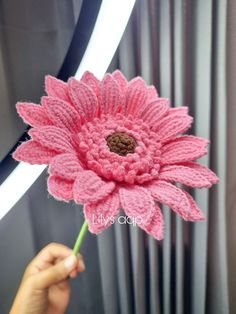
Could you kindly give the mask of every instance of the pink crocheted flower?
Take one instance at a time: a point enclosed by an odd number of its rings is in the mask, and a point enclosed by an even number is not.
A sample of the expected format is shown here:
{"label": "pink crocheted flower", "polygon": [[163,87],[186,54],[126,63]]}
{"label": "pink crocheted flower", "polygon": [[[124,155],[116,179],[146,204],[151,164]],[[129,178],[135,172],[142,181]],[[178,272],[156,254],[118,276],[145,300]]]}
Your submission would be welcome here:
{"label": "pink crocheted flower", "polygon": [[57,199],[66,201],[73,200],[79,204],[84,204],[84,213],[91,232],[98,233],[110,226],[122,207],[129,218],[134,219],[141,228],[158,239],[163,239],[163,216],[158,203],[162,203],[167,205],[184,219],[191,221],[204,220],[204,216],[189,193],[172,184],[176,182],[195,188],[209,187],[213,184],[219,182],[217,176],[206,167],[196,163],[197,159],[207,154],[208,140],[190,135],[181,135],[190,128],[193,119],[189,116],[187,107],[171,108],[168,99],[159,97],[154,86],[147,86],[141,77],[137,77],[128,82],[119,70],[107,75],[100,81],[91,73],[87,71],[79,81],[72,77],[65,83],[51,76],[46,77],[46,91],[48,96],[42,97],[41,105],[30,103],[17,103],[17,111],[24,121],[34,127],[28,132],[32,139],[20,145],[12,156],[16,159],[33,164],[49,164],[48,190]]}

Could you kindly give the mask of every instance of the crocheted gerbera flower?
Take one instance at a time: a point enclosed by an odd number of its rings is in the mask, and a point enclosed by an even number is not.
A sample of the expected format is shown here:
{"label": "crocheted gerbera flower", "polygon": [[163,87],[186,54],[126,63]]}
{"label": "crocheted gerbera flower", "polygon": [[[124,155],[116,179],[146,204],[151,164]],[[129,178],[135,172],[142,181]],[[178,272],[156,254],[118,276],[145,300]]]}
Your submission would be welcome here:
{"label": "crocheted gerbera flower", "polygon": [[79,81],[72,77],[65,83],[51,76],[46,77],[46,90],[48,96],[42,97],[41,105],[30,103],[17,103],[17,111],[24,121],[34,127],[28,132],[32,139],[20,145],[12,156],[16,159],[33,164],[49,164],[48,190],[57,199],[66,201],[73,200],[77,203],[84,204],[84,213],[91,232],[98,233],[110,226],[122,207],[128,217],[136,220],[139,226],[157,239],[163,239],[163,216],[158,203],[162,203],[167,205],[184,219],[191,221],[203,220],[204,216],[189,193],[172,184],[176,182],[195,188],[209,187],[218,181],[216,175],[206,167],[194,162],[199,158],[206,154],[207,140],[199,137],[181,134],[188,130],[192,122],[186,107],[170,108],[168,99],[160,98],[153,86],[147,86],[141,77],[137,77],[128,82],[119,70],[105,75],[101,82],[91,73],[87,71]]}

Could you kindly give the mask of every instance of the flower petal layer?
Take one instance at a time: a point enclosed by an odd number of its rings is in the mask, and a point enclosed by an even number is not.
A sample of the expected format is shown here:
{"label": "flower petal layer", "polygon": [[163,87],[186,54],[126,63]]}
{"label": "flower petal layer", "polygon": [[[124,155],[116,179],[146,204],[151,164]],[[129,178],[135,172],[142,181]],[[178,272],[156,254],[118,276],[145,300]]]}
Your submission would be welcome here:
{"label": "flower petal layer", "polygon": [[53,195],[56,199],[61,200],[68,201],[73,199],[73,192],[72,194],[73,188],[73,181],[71,181],[65,180],[56,176],[49,176],[47,183],[48,185],[48,189],[49,193]]}
{"label": "flower petal layer", "polygon": [[127,216],[131,218],[136,220],[140,227],[148,226],[150,223],[152,218],[155,211],[155,203],[149,191],[143,187],[139,186],[133,186],[129,187],[123,187],[119,189],[120,199],[121,205],[125,212]]}
{"label": "flower petal layer", "polygon": [[161,122],[156,130],[160,139],[160,141],[164,143],[165,142],[170,140],[176,137],[178,134],[183,133],[189,129],[193,120],[193,118],[187,115],[179,115],[175,114],[177,115],[166,116],[168,117],[163,118]]}
{"label": "flower petal layer", "polygon": [[93,91],[89,86],[82,82],[78,81],[74,78],[70,78],[68,82],[69,91],[69,95],[76,108],[79,112],[81,115],[85,117],[85,119],[90,120],[96,116],[98,108],[97,98]]}
{"label": "flower petal layer", "polygon": [[42,100],[43,107],[44,107],[46,111],[48,116],[55,126],[67,129],[71,132],[74,133],[78,132],[79,129],[81,124],[80,117],[77,111],[71,106],[66,102],[62,100],[50,97],[43,97]]}
{"label": "flower petal layer", "polygon": [[88,170],[89,171],[84,171],[79,173],[74,184],[74,188],[73,190],[74,194],[74,198],[77,203],[93,203],[105,198],[106,197],[113,191],[115,187],[115,183],[113,182],[108,182],[108,183],[104,181],[92,171]]}
{"label": "flower petal layer", "polygon": [[23,143],[18,147],[17,148],[13,154],[13,158],[19,161],[22,161],[27,162],[31,164],[49,164],[49,163],[53,157],[58,153],[56,152],[48,149],[44,147],[38,143],[32,140]]}
{"label": "flower petal layer", "polygon": [[161,160],[162,164],[172,164],[186,162],[195,160],[201,157],[206,154],[207,154],[206,146],[207,146],[209,142],[205,139],[199,137],[191,136],[181,136],[175,140],[170,143],[167,144],[162,147],[162,153]]}
{"label": "flower petal layer", "polygon": [[159,206],[156,203],[155,207],[155,211],[152,218],[150,222],[147,226],[139,226],[143,229],[149,234],[153,236],[154,238],[158,240],[162,240],[164,237],[164,220],[163,215]]}
{"label": "flower petal layer", "polygon": [[188,220],[189,214],[191,210],[191,206],[187,197],[185,193],[179,188],[167,182],[163,181],[159,180],[161,181],[156,181],[148,185],[147,187],[151,193],[155,200],[168,206],[174,210],[179,215],[186,220]]}
{"label": "flower petal layer", "polygon": [[215,184],[219,182],[219,179],[214,172],[209,169],[208,167],[195,162],[188,162],[183,164],[183,165],[191,168],[192,169],[193,169],[206,178],[211,184]]}
{"label": "flower petal layer", "polygon": [[70,136],[68,132],[64,130],[54,126],[43,126],[45,127],[31,129],[28,133],[34,140],[38,142],[42,145],[52,150],[54,150],[58,152],[69,152],[73,151],[73,149]]}
{"label": "flower petal layer", "polygon": [[52,123],[47,116],[47,115],[44,109],[41,105],[37,105],[32,103],[19,103],[19,101],[16,105],[16,108],[19,115],[23,118],[24,122],[34,127],[39,127],[47,125],[51,125]]}
{"label": "flower petal layer", "polygon": [[89,227],[89,231],[93,233],[99,233],[110,226],[112,224],[113,224],[119,212],[120,206],[120,204],[119,197],[117,193],[113,193],[104,199],[96,203],[92,204],[86,204],[84,209],[86,221],[88,222]]}
{"label": "flower petal layer", "polygon": [[165,181],[172,182],[178,182],[185,185],[195,188],[209,187],[213,184],[208,180],[206,176],[202,175],[201,173],[194,169],[186,166],[178,165],[168,165],[163,167],[162,167],[158,178]]}
{"label": "flower petal layer", "polygon": [[101,105],[100,103],[101,110],[101,114],[115,114],[120,111],[122,104],[122,99],[120,96],[120,92],[118,84],[117,84],[115,79],[113,78],[111,74],[106,74],[103,79],[101,83]]}
{"label": "flower petal layer", "polygon": [[66,83],[52,76],[48,75],[45,78],[45,89],[48,95],[49,96],[57,98],[69,102],[67,101],[71,101],[69,99],[67,89],[68,91],[67,85]]}
{"label": "flower petal layer", "polygon": [[140,111],[145,104],[147,99],[147,89],[146,85],[144,81],[141,77],[137,77],[129,82],[127,87],[126,96],[126,107],[125,114],[129,116],[129,114],[135,117],[137,117],[138,116]]}
{"label": "flower petal layer", "polygon": [[75,154],[70,153],[66,153],[64,154],[60,154],[56,156],[51,160],[49,168],[49,173],[58,177],[59,177],[70,180],[75,180],[79,172],[83,171],[83,169],[79,161],[75,155]]}

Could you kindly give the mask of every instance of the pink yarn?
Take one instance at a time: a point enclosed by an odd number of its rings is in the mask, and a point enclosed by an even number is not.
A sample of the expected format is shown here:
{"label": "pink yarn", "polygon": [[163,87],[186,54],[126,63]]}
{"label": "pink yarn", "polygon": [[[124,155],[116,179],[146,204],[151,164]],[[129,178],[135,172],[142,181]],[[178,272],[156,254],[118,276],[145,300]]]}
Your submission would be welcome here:
{"label": "pink yarn", "polygon": [[17,111],[24,121],[34,127],[28,132],[32,139],[20,145],[12,156],[16,159],[34,164],[49,164],[48,190],[57,199],[67,201],[73,200],[77,203],[84,204],[84,213],[91,232],[98,233],[109,227],[114,222],[121,206],[129,218],[136,219],[137,224],[144,230],[159,240],[163,238],[164,224],[163,216],[158,203],[163,203],[171,208],[184,219],[189,221],[204,220],[204,215],[189,193],[172,184],[176,182],[195,188],[209,187],[218,182],[218,178],[210,169],[195,162],[199,158],[206,154],[208,141],[202,138],[182,134],[190,128],[193,119],[189,116],[187,107],[171,108],[168,99],[160,98],[154,86],[148,86],[140,76],[128,82],[120,71],[116,71],[111,74],[106,74],[101,82],[91,73],[87,71],[79,81],[72,77],[66,83],[47,75],[45,83],[47,96],[42,97],[41,105],[29,103],[16,103]]}

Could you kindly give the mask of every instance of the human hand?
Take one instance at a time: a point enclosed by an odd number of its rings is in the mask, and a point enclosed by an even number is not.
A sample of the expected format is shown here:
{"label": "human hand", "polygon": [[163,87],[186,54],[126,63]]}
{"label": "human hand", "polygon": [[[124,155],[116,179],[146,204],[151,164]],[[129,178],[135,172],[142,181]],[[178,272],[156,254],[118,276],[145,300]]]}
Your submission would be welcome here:
{"label": "human hand", "polygon": [[55,243],[51,243],[42,250],[30,263],[26,269],[19,289],[10,312],[10,314],[60,314],[64,313],[68,305],[70,297],[70,286],[68,277],[75,278],[79,272],[83,272],[85,268],[82,256],[78,254],[77,257],[72,254],[72,250],[63,245]]}

